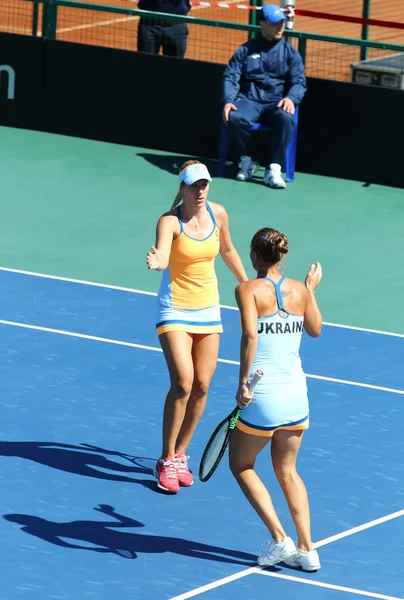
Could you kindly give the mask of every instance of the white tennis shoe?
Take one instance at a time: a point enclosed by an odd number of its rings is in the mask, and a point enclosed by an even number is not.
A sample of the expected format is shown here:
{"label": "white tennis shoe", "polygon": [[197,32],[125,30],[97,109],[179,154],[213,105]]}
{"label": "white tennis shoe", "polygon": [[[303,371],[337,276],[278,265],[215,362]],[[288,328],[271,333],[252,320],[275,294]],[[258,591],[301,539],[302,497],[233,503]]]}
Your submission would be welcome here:
{"label": "white tennis shoe", "polygon": [[271,566],[283,561],[286,562],[285,559],[297,553],[297,549],[293,541],[290,537],[286,537],[282,542],[276,542],[273,540],[269,540],[267,548],[263,555],[258,557],[257,561],[260,566],[264,567]]}
{"label": "white tennis shoe", "polygon": [[251,159],[251,157],[247,156],[242,156],[240,160],[240,169],[236,177],[237,181],[250,181],[255,171],[259,168],[259,164]]}
{"label": "white tennis shoe", "polygon": [[280,164],[273,163],[269,167],[265,172],[263,180],[264,184],[272,188],[277,189],[282,189],[286,188],[286,183],[282,177],[281,168]]}
{"label": "white tennis shoe", "polygon": [[284,561],[288,566],[302,569],[304,571],[315,571],[320,570],[321,566],[318,553],[315,549],[307,552],[302,551],[298,548],[296,553],[291,556],[284,559]]}

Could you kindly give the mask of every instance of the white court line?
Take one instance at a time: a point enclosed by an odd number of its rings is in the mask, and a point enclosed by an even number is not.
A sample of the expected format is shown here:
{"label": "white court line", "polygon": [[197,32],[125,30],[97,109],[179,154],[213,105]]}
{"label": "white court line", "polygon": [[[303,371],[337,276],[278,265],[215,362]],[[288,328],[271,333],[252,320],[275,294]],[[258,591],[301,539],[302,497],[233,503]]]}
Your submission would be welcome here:
{"label": "white court line", "polygon": [[[157,352],[162,352],[162,348],[144,345],[107,338],[78,333],[69,331],[28,324],[0,319],[0,324],[22,328],[68,336],[78,338],[113,344]],[[306,377],[331,382],[377,390],[395,394],[404,395],[404,390],[400,390],[396,389],[351,381],[316,375],[306,374]],[[218,358],[218,362],[234,365],[239,365],[239,362],[234,360]]]}
{"label": "white court line", "polygon": [[310,374],[306,374],[306,378],[307,377],[314,379],[322,380],[331,382],[360,387],[393,393],[404,395],[404,391],[396,389],[379,386],[374,385],[365,383],[357,382],[322,376]]}
{"label": "white court line", "polygon": [[386,522],[404,515],[404,510],[401,510],[374,520],[367,523],[350,529],[346,531],[324,539],[312,545],[316,548],[323,546],[343,538],[347,537],[356,533]]}
{"label": "white court line", "polygon": [[[263,572],[256,567],[252,567],[206,585],[171,599],[172,600],[185,600],[253,573],[259,573],[308,584],[315,585],[375,598],[382,600],[404,600],[402,599],[339,586],[295,578],[291,576]],[[93,336],[66,331],[1,320],[1,324],[42,331],[79,338],[147,350],[161,352],[161,348]],[[74,279],[48,275],[25,271],[0,267],[0,270],[50,279],[59,280],[93,286],[155,296],[155,293]],[[320,547],[403,515],[404,509],[362,525],[358,526],[315,543],[313,547]],[[404,391],[347,381],[312,375],[307,374],[307,377],[358,386],[390,392],[404,394]],[[375,333],[404,337],[399,334],[370,330]],[[238,365],[238,362],[219,358],[219,362]],[[333,325],[337,327],[346,327],[341,325]]]}
{"label": "white court line", "polygon": [[[128,17],[113,19],[110,20],[76,26],[69,27],[58,29],[56,30],[56,34],[88,29],[105,26],[112,25],[119,23],[134,21],[141,19],[139,16],[128,16]],[[195,7],[192,7],[192,11],[201,10],[209,8],[208,6],[199,6]],[[239,0],[228,0],[228,4],[235,4],[239,2]],[[246,1],[242,0],[240,1]]]}
{"label": "white court line", "polygon": [[195,596],[216,588],[226,584],[237,580],[251,574],[256,573],[257,569],[256,567],[251,567],[227,577],[221,579],[193,590],[172,598],[169,600],[186,600]]}
{"label": "white court line", "polygon": [[265,571],[263,571],[256,569],[255,573],[266,576],[289,580],[295,582],[334,590],[341,591],[363,596],[374,598],[381,600],[404,600],[404,599],[377,593],[369,592],[362,590],[317,581],[313,580],[307,579]]}
{"label": "white court line", "polygon": [[117,340],[83,334],[62,330],[38,326],[4,320],[0,320],[0,324],[22,328],[67,336],[76,338],[89,340],[107,343],[117,345],[135,348],[152,351],[162,352],[162,348],[148,346]]}
{"label": "white court line", "polygon": [[[360,590],[309,580],[281,574],[268,572],[263,570],[258,567],[252,567],[236,573],[232,575],[213,582],[172,598],[169,600],[187,600],[203,593],[244,577],[251,574],[255,574],[266,575],[294,581],[301,583],[343,591],[380,599],[381,600],[404,600],[403,598],[398,598]],[[404,515],[404,509],[380,518],[337,534],[316,542],[313,546],[316,548],[323,546],[385,522]]]}
{"label": "white court line", "polygon": [[41,278],[80,284],[89,286],[128,292],[131,293],[144,295],[157,296],[156,292],[150,292],[136,289],[100,283],[64,277],[28,271],[4,267],[0,267],[0,271],[15,273],[25,275]]}
{"label": "white court line", "polygon": [[[123,291],[131,293],[144,295],[157,296],[157,293],[137,289],[106,284],[64,277],[17,269],[4,267],[0,267],[0,271],[8,272],[55,280],[68,282],[114,290]],[[395,333],[372,329],[352,326],[327,322],[323,322],[323,325],[339,328],[359,331],[395,337],[404,338],[404,334]],[[237,307],[225,305],[221,305],[221,308],[231,310],[238,311]]]}
{"label": "white court line", "polygon": [[97,27],[119,24],[117,23],[131,22],[129,21],[139,20],[139,16],[129,16],[127,17],[119,18],[87,24],[57,29],[55,34],[59,34],[66,33],[80,30],[91,29]]}

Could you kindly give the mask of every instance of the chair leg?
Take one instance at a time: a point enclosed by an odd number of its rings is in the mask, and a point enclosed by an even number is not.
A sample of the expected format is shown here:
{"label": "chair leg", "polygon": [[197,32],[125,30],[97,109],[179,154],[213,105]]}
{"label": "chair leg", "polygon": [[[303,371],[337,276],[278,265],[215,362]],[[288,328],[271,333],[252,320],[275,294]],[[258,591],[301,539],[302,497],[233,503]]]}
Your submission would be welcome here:
{"label": "chair leg", "polygon": [[227,159],[229,147],[229,139],[227,127],[221,119],[220,134],[219,146],[218,163],[218,171],[217,176],[221,178],[225,177]]}
{"label": "chair leg", "polygon": [[298,119],[299,107],[296,107],[294,122],[294,127],[292,137],[286,153],[286,181],[289,183],[293,183],[294,179],[296,159],[297,145]]}

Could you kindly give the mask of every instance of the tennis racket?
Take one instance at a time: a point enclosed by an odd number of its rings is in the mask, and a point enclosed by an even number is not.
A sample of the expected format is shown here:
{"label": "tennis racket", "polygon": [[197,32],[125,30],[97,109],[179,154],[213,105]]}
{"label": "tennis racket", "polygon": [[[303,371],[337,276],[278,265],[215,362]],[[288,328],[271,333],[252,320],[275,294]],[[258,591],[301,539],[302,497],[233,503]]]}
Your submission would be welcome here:
{"label": "tennis racket", "polygon": [[[237,406],[215,429],[208,442],[202,456],[199,469],[199,477],[202,482],[208,481],[215,471],[219,464],[226,450],[231,434],[235,427],[242,410]],[[256,385],[263,375],[262,371],[257,370],[250,381],[248,387],[252,392]]]}

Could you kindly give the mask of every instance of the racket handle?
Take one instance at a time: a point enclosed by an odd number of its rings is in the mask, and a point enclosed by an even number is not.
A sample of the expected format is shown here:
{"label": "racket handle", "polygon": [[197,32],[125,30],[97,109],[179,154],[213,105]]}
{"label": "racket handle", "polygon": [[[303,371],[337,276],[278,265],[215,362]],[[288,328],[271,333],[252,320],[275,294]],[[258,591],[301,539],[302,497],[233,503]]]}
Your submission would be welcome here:
{"label": "racket handle", "polygon": [[257,370],[254,374],[248,385],[248,386],[251,391],[253,391],[258,382],[261,378],[263,376],[263,372],[261,370]]}

